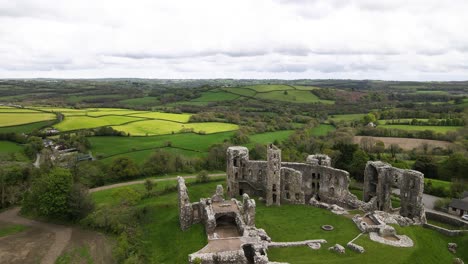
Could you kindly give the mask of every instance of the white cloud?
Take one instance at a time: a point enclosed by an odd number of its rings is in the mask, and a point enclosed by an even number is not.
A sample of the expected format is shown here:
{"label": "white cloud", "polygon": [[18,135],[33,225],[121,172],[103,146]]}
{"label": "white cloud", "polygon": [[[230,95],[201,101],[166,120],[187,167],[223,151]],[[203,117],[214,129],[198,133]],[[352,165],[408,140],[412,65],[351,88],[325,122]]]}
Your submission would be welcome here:
{"label": "white cloud", "polygon": [[435,0],[349,0],[235,0],[166,1],[142,0],[131,1],[117,0],[14,0],[0,0],[0,78],[32,77],[79,78],[115,77],[172,78],[337,78],[423,80],[468,80],[467,64],[468,56],[468,35],[463,31],[468,22],[468,1],[462,0],[443,1]]}

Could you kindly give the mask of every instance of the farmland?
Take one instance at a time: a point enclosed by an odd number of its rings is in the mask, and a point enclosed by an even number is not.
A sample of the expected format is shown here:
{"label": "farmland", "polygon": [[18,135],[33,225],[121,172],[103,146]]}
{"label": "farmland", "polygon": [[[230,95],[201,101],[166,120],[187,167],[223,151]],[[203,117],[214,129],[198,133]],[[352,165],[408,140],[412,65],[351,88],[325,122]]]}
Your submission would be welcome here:
{"label": "farmland", "polygon": [[333,115],[329,116],[329,119],[333,120],[334,122],[338,122],[342,121],[346,122],[355,121],[363,120],[361,119],[366,115],[364,114],[346,114],[342,115]]}
{"label": "farmland", "polygon": [[133,136],[146,136],[159,135],[179,133],[185,130],[190,131],[197,133],[204,133],[208,134],[222,132],[237,130],[239,126],[232,124],[215,122],[197,123],[180,123],[162,120],[145,120],[147,121],[134,122],[123,125],[113,126],[113,128],[119,131],[122,131]]}
{"label": "farmland", "polygon": [[93,128],[105,126],[119,125],[125,123],[138,121],[143,119],[139,118],[126,116],[120,116],[115,115],[111,116],[94,117],[84,116],[70,116],[66,117],[63,121],[54,126],[61,131],[67,131],[83,129]]}
{"label": "farmland", "polygon": [[455,131],[461,128],[460,126],[428,126],[408,125],[379,125],[378,127],[390,129],[397,129],[409,131],[423,131],[428,130],[433,131],[437,133],[446,133],[450,131]]}
{"label": "farmland", "polygon": [[[452,143],[445,141],[432,140],[424,139],[406,138],[385,137],[369,137],[376,141],[382,141],[387,147],[392,144],[396,144],[400,147],[405,150],[412,150],[413,148],[417,148],[422,146],[426,144],[430,148],[438,147],[442,148],[446,148],[455,147]],[[355,144],[359,144],[364,136],[356,136],[352,139]]]}
{"label": "farmland", "polygon": [[44,121],[51,120],[55,119],[57,117],[53,114],[49,113],[35,113],[27,111],[26,112],[4,113],[0,113],[0,126],[3,127],[22,125],[32,123]]}

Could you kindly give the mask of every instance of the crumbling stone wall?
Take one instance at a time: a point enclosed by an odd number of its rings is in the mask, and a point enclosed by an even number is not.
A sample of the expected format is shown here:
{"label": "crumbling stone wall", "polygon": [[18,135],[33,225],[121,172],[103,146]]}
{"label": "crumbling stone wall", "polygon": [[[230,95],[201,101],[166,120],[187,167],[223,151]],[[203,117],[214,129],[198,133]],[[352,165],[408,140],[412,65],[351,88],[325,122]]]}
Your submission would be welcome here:
{"label": "crumbling stone wall", "polygon": [[297,204],[304,204],[305,202],[304,192],[302,189],[303,180],[302,179],[302,173],[299,171],[292,169],[293,168],[282,167],[280,171],[281,175],[281,203],[286,202],[284,203]]}
{"label": "crumbling stone wall", "polygon": [[281,150],[272,144],[267,147],[267,168],[266,177],[267,175],[266,182],[266,206],[275,205],[280,205],[281,187]]}
{"label": "crumbling stone wall", "polygon": [[392,188],[396,188],[400,189],[400,202],[401,206],[399,212],[401,216],[420,219],[424,224],[425,220],[425,214],[422,199],[424,187],[424,175],[418,171],[401,169],[392,167],[391,165],[380,161],[369,161],[366,165],[364,176],[364,202],[368,202],[373,198],[375,198],[374,208],[372,209],[388,212],[392,212],[393,210],[391,203]]}
{"label": "crumbling stone wall", "polygon": [[351,195],[348,190],[350,180],[348,172],[331,167],[331,160],[327,155],[317,154],[308,156],[306,163],[285,162],[281,162],[281,150],[275,146],[270,144],[267,149],[267,161],[250,161],[248,151],[245,147],[230,147],[227,151],[227,173],[228,197],[235,197],[244,193],[265,198],[267,205],[278,205],[282,203],[304,204],[313,197],[323,201],[337,203],[342,206],[349,205],[346,203]]}
{"label": "crumbling stone wall", "polygon": [[180,226],[182,230],[186,230],[187,229],[192,225],[193,219],[193,208],[191,203],[190,202],[188,193],[185,181],[182,177],[178,177],[177,179],[178,183],[177,185],[178,193],[178,198],[179,218]]}

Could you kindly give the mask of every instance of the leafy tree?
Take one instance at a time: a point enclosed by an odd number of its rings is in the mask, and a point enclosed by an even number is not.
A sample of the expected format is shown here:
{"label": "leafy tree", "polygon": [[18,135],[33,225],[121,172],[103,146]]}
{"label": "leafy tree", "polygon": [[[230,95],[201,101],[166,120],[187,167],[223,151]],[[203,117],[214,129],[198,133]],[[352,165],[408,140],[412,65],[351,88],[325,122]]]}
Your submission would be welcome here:
{"label": "leafy tree", "polygon": [[425,156],[421,156],[417,157],[415,162],[412,167],[413,170],[415,170],[419,171],[424,174],[425,178],[432,178],[437,179],[438,177],[438,167],[435,161],[432,156],[424,155]]}
{"label": "leafy tree", "polygon": [[155,182],[150,179],[146,179],[144,183],[144,185],[148,195],[149,195],[155,186]]}
{"label": "leafy tree", "polygon": [[139,175],[139,170],[137,166],[134,162],[133,160],[128,157],[118,157],[120,158],[115,159],[110,166],[108,176],[109,179],[118,180],[126,179],[130,179],[135,177]]}
{"label": "leafy tree", "polygon": [[354,154],[358,149],[358,145],[356,144],[339,143],[334,145],[333,149],[338,150],[338,152],[336,156],[335,157],[335,167],[349,171],[350,164],[352,163]]}
{"label": "leafy tree", "polygon": [[158,149],[147,159],[143,165],[143,170],[146,175],[160,175],[170,173],[176,171],[176,162],[175,158],[173,154],[163,150]]}
{"label": "leafy tree", "polygon": [[363,177],[366,164],[369,159],[369,157],[366,152],[361,149],[359,149],[354,152],[349,170],[350,173],[352,177],[359,181],[363,181],[364,177]]}
{"label": "leafy tree", "polygon": [[468,170],[468,158],[461,153],[456,153],[451,155],[443,161],[440,164],[438,173],[440,178],[445,180],[449,180],[453,178],[462,179],[468,180],[468,174],[466,173]]}
{"label": "leafy tree", "polygon": [[31,212],[40,216],[53,219],[72,220],[77,220],[85,216],[92,211],[93,205],[87,191],[82,185],[74,184],[72,175],[68,170],[60,168],[55,168],[47,172],[42,174],[34,180],[29,191],[25,196],[23,207],[23,211]]}
{"label": "leafy tree", "polygon": [[25,154],[30,158],[34,158],[36,154],[40,152],[43,148],[43,143],[41,138],[40,137],[32,136],[33,137],[29,137],[25,146],[24,149]]}

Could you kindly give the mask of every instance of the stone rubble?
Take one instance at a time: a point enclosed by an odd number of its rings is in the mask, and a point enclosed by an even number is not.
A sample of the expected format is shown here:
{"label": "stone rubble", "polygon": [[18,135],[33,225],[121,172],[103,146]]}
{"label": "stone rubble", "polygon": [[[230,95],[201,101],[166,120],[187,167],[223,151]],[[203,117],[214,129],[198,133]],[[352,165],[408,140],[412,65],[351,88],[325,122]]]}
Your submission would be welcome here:
{"label": "stone rubble", "polygon": [[328,250],[330,250],[335,252],[339,254],[343,254],[345,253],[345,249],[342,245],[338,244],[335,244],[334,246],[328,248]]}
{"label": "stone rubble", "polygon": [[457,250],[458,246],[456,243],[448,243],[448,249],[451,253],[455,254]]}

